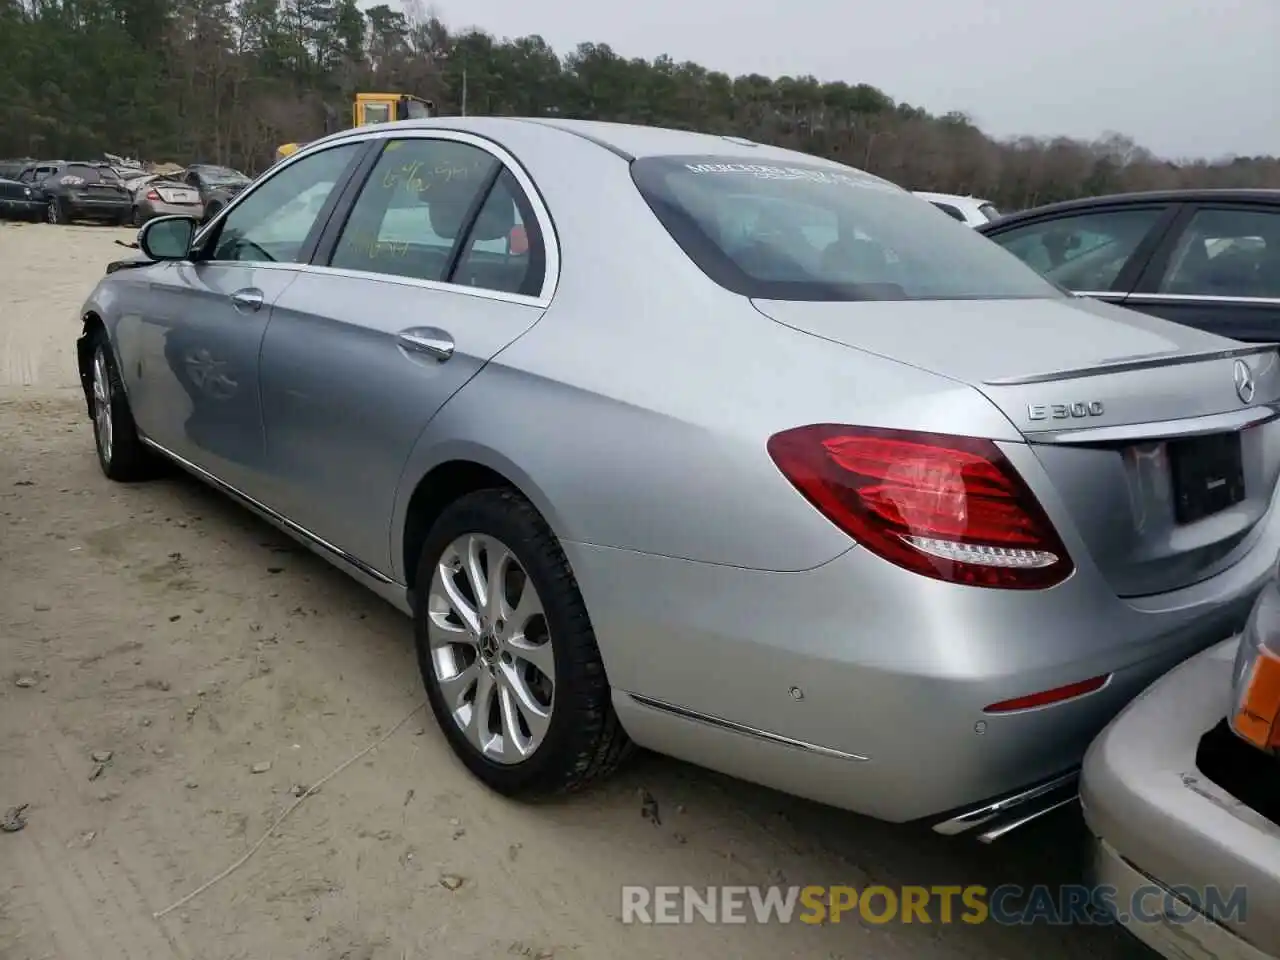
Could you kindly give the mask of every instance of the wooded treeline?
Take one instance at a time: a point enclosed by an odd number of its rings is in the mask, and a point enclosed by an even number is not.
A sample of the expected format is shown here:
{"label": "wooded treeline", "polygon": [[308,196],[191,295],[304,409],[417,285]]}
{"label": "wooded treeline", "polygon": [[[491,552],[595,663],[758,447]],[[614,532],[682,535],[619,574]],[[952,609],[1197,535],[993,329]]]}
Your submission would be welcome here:
{"label": "wooded treeline", "polygon": [[468,114],[552,115],[660,124],[743,136],[832,157],[887,177],[908,188],[982,195],[1009,210],[1079,196],[1127,190],[1188,186],[1280,186],[1280,157],[1174,163],[1157,158],[1120,133],[1095,142],[1031,137],[995,142],[959,113],[936,116],[865,84],[754,75],[733,78],[692,63],[621,58],[606,44],[585,44],[561,58],[538,36],[502,41],[479,31],[454,32],[412,0],[399,10],[383,4],[362,11],[353,0],[0,0],[0,156],[91,158],[109,152],[158,161],[226,163],[255,173],[269,163],[278,143],[315,137],[349,124],[353,91],[401,91],[432,99],[443,113],[461,113],[464,90]]}

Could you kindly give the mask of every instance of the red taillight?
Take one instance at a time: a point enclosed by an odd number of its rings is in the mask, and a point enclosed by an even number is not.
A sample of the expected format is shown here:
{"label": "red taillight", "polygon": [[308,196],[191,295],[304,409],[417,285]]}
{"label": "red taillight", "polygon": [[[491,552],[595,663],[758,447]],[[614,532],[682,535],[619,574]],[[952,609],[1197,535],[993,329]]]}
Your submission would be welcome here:
{"label": "red taillight", "polygon": [[146,199],[153,201],[160,201],[161,199],[157,191],[153,190],[149,190],[146,195]]}
{"label": "red taillight", "polygon": [[894,564],[935,579],[977,586],[1013,589],[1043,589],[1060,583],[1072,573],[1074,567],[1049,519],[1017,472],[991,440],[829,424],[818,424],[785,431],[770,438],[767,451],[787,479],[829,519],[865,547]]}

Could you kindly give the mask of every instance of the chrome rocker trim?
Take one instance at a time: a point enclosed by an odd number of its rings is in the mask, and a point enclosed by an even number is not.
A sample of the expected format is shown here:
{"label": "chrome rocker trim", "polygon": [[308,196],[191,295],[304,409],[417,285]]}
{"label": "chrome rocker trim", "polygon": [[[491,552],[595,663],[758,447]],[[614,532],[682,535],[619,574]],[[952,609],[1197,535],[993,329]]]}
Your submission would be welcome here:
{"label": "chrome rocker trim", "polygon": [[1080,772],[1078,768],[1059,776],[989,802],[965,809],[934,825],[932,829],[938,833],[950,836],[965,833],[977,827],[987,825],[976,836],[982,843],[989,843],[1053,811],[1078,802],[1078,784]]}
{"label": "chrome rocker trim", "polygon": [[711,715],[701,713],[673,704],[634,693],[627,693],[628,698],[641,705],[671,715],[774,744],[801,750],[830,758],[848,761],[867,762],[869,757],[791,738]]}

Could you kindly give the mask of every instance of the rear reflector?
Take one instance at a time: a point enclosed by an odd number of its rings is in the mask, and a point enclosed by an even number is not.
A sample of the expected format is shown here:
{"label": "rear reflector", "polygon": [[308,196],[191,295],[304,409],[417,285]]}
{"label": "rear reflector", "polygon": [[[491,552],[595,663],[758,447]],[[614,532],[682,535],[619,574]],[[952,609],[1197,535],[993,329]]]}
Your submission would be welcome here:
{"label": "rear reflector", "polygon": [[892,563],[930,578],[976,586],[1012,589],[1044,589],[1064,581],[1075,569],[1051,522],[1028,487],[991,440],[818,423],[786,431],[769,438],[768,452],[785,477],[824,515],[863,546]]}
{"label": "rear reflector", "polygon": [[1004,713],[1037,708],[1070,700],[1101,689],[1109,681],[1110,673],[1082,681],[1033,694],[994,703],[984,708],[984,713]]}

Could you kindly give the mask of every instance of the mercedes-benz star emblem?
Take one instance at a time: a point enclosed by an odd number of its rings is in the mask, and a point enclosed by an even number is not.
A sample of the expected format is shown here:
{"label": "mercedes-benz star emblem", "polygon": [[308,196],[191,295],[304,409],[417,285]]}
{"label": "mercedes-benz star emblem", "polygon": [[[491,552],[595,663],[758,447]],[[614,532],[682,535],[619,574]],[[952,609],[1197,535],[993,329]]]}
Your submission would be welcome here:
{"label": "mercedes-benz star emblem", "polygon": [[1234,367],[1234,382],[1237,395],[1243,403],[1248,404],[1252,402],[1255,394],[1255,384],[1252,371],[1243,360],[1236,360]]}

